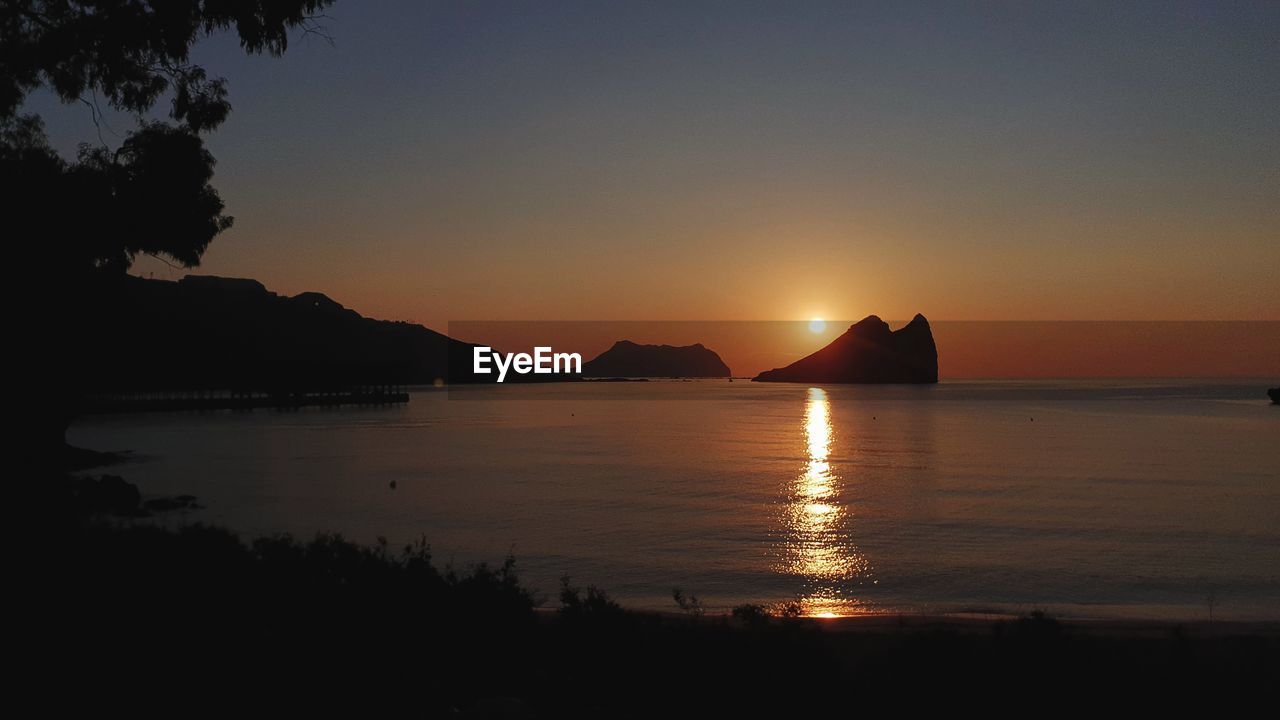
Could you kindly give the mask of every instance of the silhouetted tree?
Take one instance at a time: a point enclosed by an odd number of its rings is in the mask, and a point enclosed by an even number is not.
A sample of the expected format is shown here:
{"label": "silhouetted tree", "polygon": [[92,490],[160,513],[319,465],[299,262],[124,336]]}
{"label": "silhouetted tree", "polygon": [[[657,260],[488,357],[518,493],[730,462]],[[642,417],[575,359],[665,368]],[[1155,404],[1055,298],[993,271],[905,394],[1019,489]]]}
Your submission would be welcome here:
{"label": "silhouetted tree", "polygon": [[[197,265],[210,240],[232,223],[211,183],[214,161],[199,135],[220,126],[230,112],[226,82],[190,61],[190,49],[200,38],[220,30],[234,30],[246,52],[279,55],[287,48],[290,31],[321,32],[314,18],[333,0],[15,0],[0,7],[0,161],[3,165],[5,198],[15,210],[19,242],[34,248],[41,260],[57,262],[51,271],[73,270],[68,263],[124,272],[138,253],[162,256],[185,267]],[[20,114],[25,97],[37,88],[48,88],[66,103],[83,103],[98,122],[100,101],[113,108],[142,116],[166,96],[171,97],[170,116],[177,124],[141,120],[117,150],[83,145],[76,161],[64,161],[47,144],[39,117]]]}
{"label": "silhouetted tree", "polygon": [[[233,31],[246,52],[279,55],[286,50],[291,32],[322,33],[316,18],[334,0],[6,0],[0,7],[0,217],[27,303],[21,306],[31,334],[18,350],[28,363],[20,393],[34,402],[27,437],[19,444],[36,455],[60,448],[77,394],[75,353],[110,352],[92,333],[104,283],[125,273],[139,254],[153,255],[187,268],[197,265],[212,239],[233,222],[212,184],[214,161],[200,136],[221,124],[230,113],[226,81],[190,61],[191,48],[201,38],[220,31]],[[48,143],[40,117],[22,112],[27,95],[41,88],[50,91],[66,103],[82,104],[98,124],[102,105],[137,116],[137,125],[114,150],[103,143],[82,144],[75,160],[61,157]],[[169,122],[143,118],[164,98],[170,98]]]}

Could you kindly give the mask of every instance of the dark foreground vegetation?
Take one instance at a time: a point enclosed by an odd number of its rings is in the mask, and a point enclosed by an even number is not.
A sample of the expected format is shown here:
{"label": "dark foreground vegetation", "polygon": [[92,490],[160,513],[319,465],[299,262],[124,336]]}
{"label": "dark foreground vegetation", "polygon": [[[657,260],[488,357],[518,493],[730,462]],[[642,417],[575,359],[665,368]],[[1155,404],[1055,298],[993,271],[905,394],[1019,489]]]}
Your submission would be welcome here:
{"label": "dark foreground vegetation", "polygon": [[[37,693],[49,712],[80,704],[148,713],[229,711],[239,714],[349,709],[359,715],[546,717],[675,716],[774,711],[784,718],[826,707],[829,716],[853,717],[886,703],[907,710],[939,705],[1042,710],[1077,703],[1115,703],[1119,697],[1144,706],[1223,701],[1271,693],[1279,676],[1277,637],[1220,627],[1214,631],[1162,628],[1140,633],[1103,631],[1039,616],[991,624],[936,623],[920,619],[882,623],[873,630],[826,630],[817,621],[773,616],[758,607],[744,606],[729,616],[702,615],[695,599],[678,593],[670,615],[626,612],[599,590],[566,584],[545,599],[518,583],[514,562],[456,570],[434,564],[426,544],[362,546],[332,535],[303,541],[281,536],[246,543],[225,530],[197,525],[165,530],[163,524],[182,525],[157,506],[159,522],[118,517],[146,513],[111,480],[104,486],[65,484],[58,519],[34,517],[49,531],[21,549],[16,593],[22,599],[12,630],[11,655],[21,659],[16,688]],[[86,508],[105,502],[116,513],[108,517]]]}

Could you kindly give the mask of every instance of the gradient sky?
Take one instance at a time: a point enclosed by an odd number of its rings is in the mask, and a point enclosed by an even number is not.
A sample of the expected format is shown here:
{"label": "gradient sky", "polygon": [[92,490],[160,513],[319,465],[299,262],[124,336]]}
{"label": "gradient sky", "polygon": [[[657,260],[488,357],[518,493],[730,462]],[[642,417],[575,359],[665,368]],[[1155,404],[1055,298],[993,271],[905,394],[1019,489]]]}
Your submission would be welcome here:
{"label": "gradient sky", "polygon": [[[326,24],[335,44],[300,38],[283,58],[244,57],[230,37],[202,43],[197,59],[229,79],[234,112],[209,143],[219,162],[216,183],[237,225],[214,242],[200,272],[257,278],[279,293],[319,290],[369,316],[417,321],[442,330],[450,319],[779,319],[926,315],[933,320],[1040,319],[1280,319],[1280,3],[964,3],[346,2],[335,5]],[[33,99],[61,148],[95,136],[86,108]],[[182,275],[150,262],[138,268],[164,278]]]}

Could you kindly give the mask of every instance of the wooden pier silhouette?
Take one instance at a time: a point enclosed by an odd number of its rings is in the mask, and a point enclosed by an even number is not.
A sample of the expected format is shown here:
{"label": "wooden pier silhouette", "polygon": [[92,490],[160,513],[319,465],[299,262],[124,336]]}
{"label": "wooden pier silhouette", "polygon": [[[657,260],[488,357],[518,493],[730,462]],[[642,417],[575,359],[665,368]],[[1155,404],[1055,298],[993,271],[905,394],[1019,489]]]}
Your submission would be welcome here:
{"label": "wooden pier silhouette", "polygon": [[83,412],[90,413],[142,412],[147,411],[200,411],[223,410],[282,409],[316,406],[367,405],[385,405],[408,403],[410,396],[405,386],[395,385],[364,385],[352,387],[320,390],[205,390],[122,392],[92,395],[85,398]]}

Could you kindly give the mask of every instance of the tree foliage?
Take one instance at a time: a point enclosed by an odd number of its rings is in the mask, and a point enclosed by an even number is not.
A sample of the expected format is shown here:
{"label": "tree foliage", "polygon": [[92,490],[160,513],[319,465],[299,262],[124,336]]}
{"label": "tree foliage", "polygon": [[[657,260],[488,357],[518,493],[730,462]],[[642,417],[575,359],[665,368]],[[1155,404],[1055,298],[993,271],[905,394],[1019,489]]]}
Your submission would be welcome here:
{"label": "tree foliage", "polygon": [[[7,0],[0,7],[0,195],[10,209],[6,223],[39,260],[53,263],[53,270],[97,269],[124,272],[138,254],[154,254],[186,267],[195,266],[214,237],[232,223],[211,183],[215,161],[200,137],[225,121],[231,109],[226,80],[191,62],[190,51],[198,40],[217,31],[234,31],[246,52],[279,55],[286,50],[291,32],[320,32],[315,19],[332,0]],[[97,122],[99,103],[138,116],[138,124],[116,149],[82,144],[77,159],[65,160],[49,146],[40,117],[21,113],[28,94],[43,87],[65,102],[86,104]],[[165,97],[171,98],[168,123],[143,118]]]}

